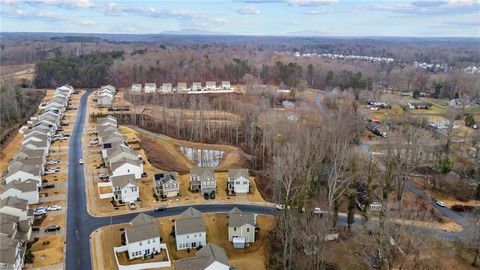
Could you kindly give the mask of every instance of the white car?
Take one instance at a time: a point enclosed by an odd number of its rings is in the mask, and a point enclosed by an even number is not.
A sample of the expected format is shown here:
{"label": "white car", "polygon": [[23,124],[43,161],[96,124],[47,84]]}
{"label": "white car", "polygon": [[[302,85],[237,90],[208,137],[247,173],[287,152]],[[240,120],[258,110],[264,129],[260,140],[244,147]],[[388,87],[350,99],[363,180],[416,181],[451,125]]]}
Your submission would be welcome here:
{"label": "white car", "polygon": [[275,207],[277,210],[283,210],[284,208],[283,204],[276,204]]}
{"label": "white car", "polygon": [[315,207],[312,212],[313,214],[322,215],[326,212],[320,209],[322,208],[316,207]]}
{"label": "white car", "polygon": [[34,211],[34,215],[41,215],[46,214],[47,210],[45,207],[38,207],[40,208],[36,208]]}
{"label": "white car", "polygon": [[52,205],[46,208],[48,209],[45,210],[50,211],[56,211],[61,209],[62,207],[59,205]]}
{"label": "white car", "polygon": [[446,204],[444,202],[437,200],[436,199],[436,204],[441,207],[446,207]]}
{"label": "white car", "polygon": [[79,162],[80,164],[84,164],[84,160],[83,159],[79,159]]}
{"label": "white car", "polygon": [[49,160],[45,163],[48,165],[54,165],[59,163],[61,161],[57,160]]}

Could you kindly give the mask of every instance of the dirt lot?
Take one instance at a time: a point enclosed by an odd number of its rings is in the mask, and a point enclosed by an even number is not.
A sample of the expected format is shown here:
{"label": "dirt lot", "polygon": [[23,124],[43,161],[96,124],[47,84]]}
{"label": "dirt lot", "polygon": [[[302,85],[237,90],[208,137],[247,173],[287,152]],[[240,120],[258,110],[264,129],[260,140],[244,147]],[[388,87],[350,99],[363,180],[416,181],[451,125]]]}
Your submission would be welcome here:
{"label": "dirt lot", "polygon": [[43,230],[47,227],[49,226],[56,225],[61,226],[59,227],[64,228],[65,224],[65,215],[60,213],[50,212],[48,212],[46,218],[45,218],[40,226],[40,229]]}
{"label": "dirt lot", "polygon": [[13,139],[5,146],[0,147],[2,148],[0,152],[0,172],[4,172],[8,167],[8,163],[15,155],[20,149],[22,145],[23,138],[23,134],[19,133],[17,133]]}
{"label": "dirt lot", "polygon": [[40,238],[37,242],[33,244],[31,249],[34,256],[33,267],[41,267],[48,266],[60,263],[63,261],[63,257],[64,253],[63,251],[64,241],[64,236],[59,235],[57,236],[45,236]]}
{"label": "dirt lot", "polygon": [[[240,270],[245,269],[251,270],[252,269],[258,270],[265,269],[265,260],[269,251],[269,246],[267,240],[267,233],[271,228],[273,224],[273,217],[257,215],[257,223],[260,228],[260,232],[257,236],[257,241],[249,247],[245,249],[234,249],[228,241],[227,223],[228,221],[227,214],[203,214],[207,232],[207,242],[212,243],[224,248],[230,263]],[[91,238],[91,249],[93,269],[117,269],[113,250],[113,246],[121,246],[121,233],[128,224],[117,224],[115,225],[103,227],[92,233]],[[195,252],[180,251],[176,251],[175,239],[170,234],[173,223],[172,221],[179,217],[175,217],[155,219],[159,228],[163,243],[166,242],[172,261],[178,259],[186,258],[195,256]],[[173,270],[173,263],[171,268]]]}

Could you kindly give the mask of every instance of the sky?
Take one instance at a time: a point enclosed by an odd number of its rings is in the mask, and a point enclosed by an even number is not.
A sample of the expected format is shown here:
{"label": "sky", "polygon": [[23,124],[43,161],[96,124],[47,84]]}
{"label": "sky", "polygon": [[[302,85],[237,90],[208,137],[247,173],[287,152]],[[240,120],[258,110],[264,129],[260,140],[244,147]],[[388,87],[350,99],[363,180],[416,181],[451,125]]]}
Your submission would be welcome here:
{"label": "sky", "polygon": [[401,0],[212,0],[208,1],[196,0],[170,0],[164,1],[142,0],[113,1],[95,0],[0,0],[0,32],[51,32],[148,34],[194,32],[192,29],[215,33],[242,35],[347,36],[409,36],[432,37],[480,37],[480,0],[427,0],[423,1]]}

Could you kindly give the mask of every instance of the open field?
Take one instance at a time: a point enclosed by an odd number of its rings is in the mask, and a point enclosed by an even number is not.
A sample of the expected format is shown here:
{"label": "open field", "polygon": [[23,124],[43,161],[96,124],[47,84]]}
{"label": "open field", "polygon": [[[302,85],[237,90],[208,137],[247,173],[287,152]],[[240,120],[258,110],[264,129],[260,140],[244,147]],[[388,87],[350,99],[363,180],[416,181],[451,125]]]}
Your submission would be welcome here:
{"label": "open field", "polygon": [[43,267],[52,265],[57,264],[62,262],[64,253],[63,250],[65,236],[61,235],[54,235],[52,236],[45,236],[40,238],[37,242],[32,245],[31,251],[34,256],[33,267]]}
{"label": "open field", "polygon": [[[265,265],[270,246],[267,239],[267,233],[271,228],[273,224],[273,217],[257,215],[257,226],[261,229],[257,235],[257,241],[249,247],[245,249],[234,249],[228,241],[228,236],[227,227],[228,219],[226,214],[217,213],[219,214],[204,214],[203,217],[205,222],[207,233],[207,242],[215,244],[225,249],[229,262],[240,270],[249,270],[253,269],[258,270],[266,269]],[[121,246],[121,234],[126,226],[130,226],[126,224],[117,224],[115,225],[103,227],[92,233],[90,241],[93,269],[117,269],[113,250],[113,246]],[[176,251],[175,240],[170,234],[173,222],[178,216],[155,219],[159,228],[162,243],[166,243],[172,260],[176,260],[191,257],[195,255],[195,251],[187,252],[186,250],[182,251]],[[173,269],[173,264],[170,269]]]}

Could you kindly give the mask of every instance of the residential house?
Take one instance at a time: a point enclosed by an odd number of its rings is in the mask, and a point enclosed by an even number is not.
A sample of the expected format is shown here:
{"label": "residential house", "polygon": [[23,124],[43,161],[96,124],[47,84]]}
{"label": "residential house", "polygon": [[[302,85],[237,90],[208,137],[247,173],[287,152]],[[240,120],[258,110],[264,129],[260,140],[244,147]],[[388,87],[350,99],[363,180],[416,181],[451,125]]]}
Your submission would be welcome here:
{"label": "residential house", "polygon": [[140,84],[132,84],[131,91],[134,92],[141,92],[142,90],[142,85]]}
{"label": "residential house", "polygon": [[175,220],[175,229],[176,249],[181,250],[200,247],[206,245],[206,233],[204,221],[201,212],[192,207],[190,207],[181,214],[179,219]]}
{"label": "residential house", "polygon": [[154,194],[158,197],[156,198],[161,198],[174,197],[179,195],[179,188],[178,173],[174,172],[166,172],[154,174],[153,179],[153,186]]}
{"label": "residential house", "polygon": [[201,82],[193,82],[192,85],[191,91],[200,91],[202,90],[202,86]]}
{"label": "residential house", "polygon": [[172,91],[172,84],[170,83],[163,83],[161,87],[161,92],[166,93],[171,93]]}
{"label": "residential house", "polygon": [[101,86],[101,90],[107,90],[111,92],[113,94],[117,93],[116,92],[116,88],[113,86],[109,84],[110,85]]}
{"label": "residential house", "polygon": [[31,240],[32,232],[32,224],[31,219],[27,219],[21,221],[19,217],[7,214],[0,213],[0,235],[5,235],[11,238],[14,238],[22,242],[26,242]]}
{"label": "residential house", "polygon": [[216,90],[216,82],[214,81],[207,81],[206,84],[206,86],[205,90],[210,90],[208,91],[215,90]]}
{"label": "residential house", "polygon": [[138,179],[142,177],[143,171],[143,162],[140,160],[134,160],[127,158],[123,158],[115,162],[111,163],[110,164],[110,168],[112,172],[112,176],[119,176],[129,174],[134,174],[135,178]]}
{"label": "residential house", "polygon": [[139,199],[139,190],[134,174],[124,174],[126,175],[115,176],[109,177],[112,184],[113,193],[114,197],[113,198],[116,205],[128,203],[135,202]]}
{"label": "residential house", "polygon": [[17,164],[23,164],[37,168],[42,176],[44,173],[44,167],[45,163],[43,158],[27,158],[29,159],[16,160],[14,159],[9,162],[8,165],[9,170],[15,168],[15,166],[21,166]]}
{"label": "residential house", "polygon": [[157,83],[145,83],[144,90],[145,93],[155,93],[157,89],[156,84]]}
{"label": "residential house", "polygon": [[0,235],[0,269],[6,269],[21,270],[23,266],[23,261],[24,257],[25,249],[21,243],[21,242],[16,239],[4,235]]}
{"label": "residential house", "polygon": [[19,181],[24,182],[30,179],[32,179],[38,182],[38,186],[42,185],[41,184],[41,173],[40,168],[39,168],[22,163],[16,163],[14,164],[8,168],[8,172],[6,176],[5,177],[5,183],[8,184],[13,181],[15,180]]}
{"label": "residential house", "polygon": [[29,207],[28,206],[28,201],[26,200],[14,197],[7,197],[5,198],[0,200],[0,213],[9,215],[14,216],[19,218],[19,221],[30,220],[32,219],[33,215],[33,211],[30,211]]}
{"label": "residential house", "polygon": [[247,193],[250,191],[249,178],[249,174],[248,169],[229,169],[228,173],[227,188],[227,193],[231,195],[233,194],[240,193]]}
{"label": "residential house", "polygon": [[32,150],[42,150],[46,153],[44,154],[48,154],[48,153],[50,145],[48,141],[29,141],[24,144],[23,145],[24,148]]}
{"label": "residential house", "polygon": [[228,238],[230,242],[233,242],[235,238],[239,238],[235,240],[239,240],[244,243],[251,243],[255,242],[256,217],[255,213],[245,213],[240,210],[236,207],[229,212],[228,233]]}
{"label": "residential house", "polygon": [[177,270],[230,270],[231,268],[227,257],[224,249],[214,244],[210,243],[201,248],[197,253],[195,257],[187,258],[174,261],[174,269]]}
{"label": "residential house", "polygon": [[176,90],[177,92],[181,92],[188,91],[187,84],[188,83],[182,82],[178,82]]}
{"label": "residential house", "polygon": [[154,218],[148,215],[141,213],[131,220],[130,224],[131,226],[125,229],[125,239],[127,247],[128,253],[128,258],[131,259],[140,258],[159,253],[161,251],[160,246],[160,235],[159,230]]}
{"label": "residential house", "polygon": [[456,108],[461,109],[465,107],[466,107],[467,102],[464,101],[464,100],[457,98],[455,99],[453,99],[449,101],[448,105],[451,107],[452,107]]}
{"label": "residential house", "polygon": [[104,125],[106,123],[111,123],[115,125],[113,126],[117,126],[117,122],[116,118],[110,115],[108,115],[108,116],[96,119],[97,125],[98,126]]}
{"label": "residential house", "polygon": [[112,105],[113,99],[113,94],[107,91],[108,92],[102,92],[97,95],[97,102],[98,106],[103,107],[107,107]]}
{"label": "residential house", "polygon": [[107,161],[108,157],[107,151],[110,149],[111,149],[122,146],[127,147],[128,147],[128,145],[126,141],[123,138],[115,136],[111,136],[102,144],[101,145],[101,150],[103,159]]}
{"label": "residential house", "polygon": [[214,194],[216,190],[216,180],[213,168],[209,167],[192,167],[190,170],[190,191],[199,191],[203,194]]}
{"label": "residential house", "polygon": [[139,158],[135,151],[129,147],[124,145],[119,145],[119,146],[111,148],[112,149],[107,149],[106,153],[107,155],[107,160],[109,164],[119,161],[120,159],[127,158],[133,160],[138,160]]}
{"label": "residential house", "polygon": [[50,138],[48,135],[44,134],[35,133],[31,133],[24,136],[22,143],[22,145],[24,145],[29,142],[39,142],[46,141],[49,148]]}
{"label": "residential house", "polygon": [[224,90],[230,90],[231,88],[230,81],[222,81],[221,84],[221,88]]}
{"label": "residential house", "polygon": [[14,197],[26,200],[28,201],[28,204],[37,204],[39,200],[38,183],[37,181],[30,179],[24,182],[16,180],[11,181],[9,184],[5,185],[1,194],[0,195],[0,199],[4,199],[8,197]]}
{"label": "residential house", "polygon": [[46,162],[46,158],[45,151],[43,150],[33,150],[22,148],[21,149],[14,157],[13,160],[18,161],[32,159],[40,159],[42,160],[41,164],[44,165]]}

